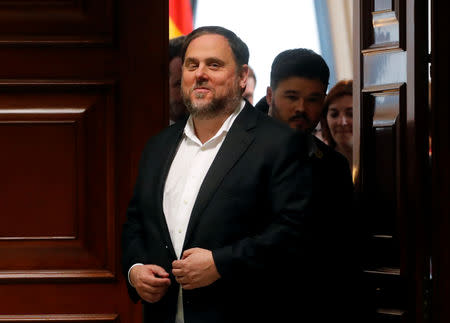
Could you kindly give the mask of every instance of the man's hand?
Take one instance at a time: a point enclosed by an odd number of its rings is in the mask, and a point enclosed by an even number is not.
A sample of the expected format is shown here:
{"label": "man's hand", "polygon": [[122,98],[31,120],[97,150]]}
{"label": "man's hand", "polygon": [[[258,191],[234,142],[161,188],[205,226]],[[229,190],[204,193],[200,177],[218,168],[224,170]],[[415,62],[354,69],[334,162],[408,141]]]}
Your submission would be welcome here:
{"label": "man's hand", "polygon": [[193,289],[210,285],[221,277],[218,272],[213,259],[212,252],[209,250],[198,248],[193,248],[185,251],[184,252],[181,260],[177,260],[172,263],[173,270],[172,271],[178,283],[180,283],[183,289]]}
{"label": "man's hand", "polygon": [[159,301],[163,297],[167,291],[170,284],[169,274],[161,267],[156,265],[137,265],[132,268],[130,272],[130,280],[132,284],[135,288],[140,297],[144,300],[150,303],[154,303]]}

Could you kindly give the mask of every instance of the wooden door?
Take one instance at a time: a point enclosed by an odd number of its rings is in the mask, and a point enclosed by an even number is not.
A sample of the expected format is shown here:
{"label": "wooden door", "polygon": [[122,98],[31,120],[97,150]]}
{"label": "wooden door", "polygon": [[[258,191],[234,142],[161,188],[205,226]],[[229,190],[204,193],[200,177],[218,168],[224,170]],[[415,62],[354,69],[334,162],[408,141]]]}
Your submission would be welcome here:
{"label": "wooden door", "polygon": [[434,0],[431,7],[432,26],[431,37],[431,67],[432,89],[431,94],[432,118],[431,122],[432,154],[432,205],[430,209],[432,216],[432,298],[431,323],[450,322],[450,211],[450,118],[449,97],[450,75],[449,53],[450,35],[450,20],[448,16],[448,10],[444,9],[445,2]]}
{"label": "wooden door", "polygon": [[360,216],[367,220],[371,238],[366,253],[365,274],[375,300],[377,322],[423,322],[428,319],[429,251],[429,213],[426,208],[430,206],[430,166],[428,152],[428,45],[427,41],[428,29],[427,1],[411,0],[356,0],[354,4],[354,59],[355,65],[354,100],[354,137],[355,141],[354,174],[357,191],[362,202]]}
{"label": "wooden door", "polygon": [[129,301],[119,264],[121,228],[136,175],[137,163],[146,139],[168,124],[166,76],[167,72],[168,6],[166,1],[113,0],[26,0],[14,1],[0,0],[0,290],[0,322],[140,322],[140,308]]}

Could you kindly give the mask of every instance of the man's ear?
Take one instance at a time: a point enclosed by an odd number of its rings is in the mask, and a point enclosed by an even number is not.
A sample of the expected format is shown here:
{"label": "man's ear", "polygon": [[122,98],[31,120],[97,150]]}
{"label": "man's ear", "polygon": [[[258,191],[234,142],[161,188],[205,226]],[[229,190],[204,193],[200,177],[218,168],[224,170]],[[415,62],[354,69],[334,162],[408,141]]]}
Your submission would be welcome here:
{"label": "man's ear", "polygon": [[269,106],[271,105],[272,99],[272,90],[270,86],[268,86],[266,90],[266,101]]}
{"label": "man's ear", "polygon": [[269,85],[266,90],[266,101],[269,107],[268,114],[269,115],[271,116],[272,114],[272,100],[273,92],[271,87]]}

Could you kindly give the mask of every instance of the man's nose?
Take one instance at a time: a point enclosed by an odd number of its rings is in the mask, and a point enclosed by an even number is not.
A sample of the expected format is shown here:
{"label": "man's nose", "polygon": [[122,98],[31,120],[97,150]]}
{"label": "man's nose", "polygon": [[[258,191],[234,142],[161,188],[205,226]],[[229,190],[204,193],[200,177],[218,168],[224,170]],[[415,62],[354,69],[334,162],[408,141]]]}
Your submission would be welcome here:
{"label": "man's nose", "polygon": [[201,64],[197,69],[195,72],[195,76],[197,80],[204,80],[208,78],[208,76],[206,72],[206,66]]}
{"label": "man's nose", "polygon": [[304,104],[305,102],[303,98],[301,98],[295,102],[294,110],[299,112],[303,112],[305,108]]}

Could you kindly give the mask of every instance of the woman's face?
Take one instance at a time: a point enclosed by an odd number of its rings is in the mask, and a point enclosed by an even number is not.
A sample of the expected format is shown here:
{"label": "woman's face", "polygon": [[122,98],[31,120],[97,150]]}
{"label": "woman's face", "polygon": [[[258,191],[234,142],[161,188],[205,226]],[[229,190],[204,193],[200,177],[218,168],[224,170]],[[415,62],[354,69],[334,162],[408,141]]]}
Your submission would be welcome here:
{"label": "woman's face", "polygon": [[330,131],[331,135],[338,146],[343,147],[352,147],[353,140],[352,131],[353,126],[352,125],[353,110],[352,105],[352,95],[345,95],[335,99],[329,106],[327,114],[327,121]]}

